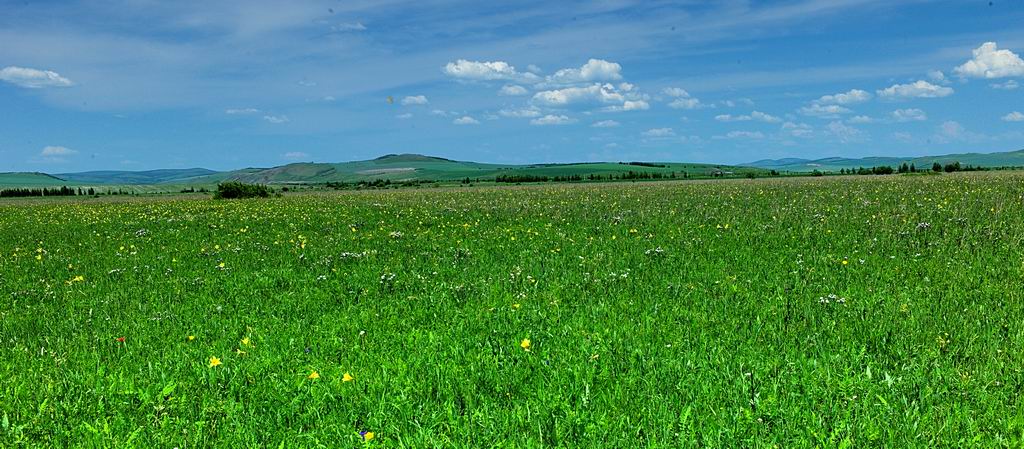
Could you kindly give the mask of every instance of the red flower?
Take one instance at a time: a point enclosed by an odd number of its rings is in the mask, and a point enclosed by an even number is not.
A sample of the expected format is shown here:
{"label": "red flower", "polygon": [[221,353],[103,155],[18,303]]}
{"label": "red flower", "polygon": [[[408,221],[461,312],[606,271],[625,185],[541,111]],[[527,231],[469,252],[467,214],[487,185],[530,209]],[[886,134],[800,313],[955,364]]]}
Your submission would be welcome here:
{"label": "red flower", "polygon": [[119,337],[115,339],[117,340],[116,341],[120,343],[124,343],[126,339],[125,337]]}

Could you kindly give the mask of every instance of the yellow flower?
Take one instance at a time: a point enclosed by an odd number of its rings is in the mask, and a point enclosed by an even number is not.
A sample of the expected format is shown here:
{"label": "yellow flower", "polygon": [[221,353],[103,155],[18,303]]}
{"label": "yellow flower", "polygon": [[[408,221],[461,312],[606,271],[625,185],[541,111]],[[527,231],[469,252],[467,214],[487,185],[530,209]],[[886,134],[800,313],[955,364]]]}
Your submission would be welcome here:
{"label": "yellow flower", "polygon": [[529,351],[531,346],[531,340],[527,338],[521,341],[520,345],[525,351]]}
{"label": "yellow flower", "polygon": [[225,263],[224,262],[220,262],[217,266],[217,268],[222,269],[226,268],[225,267]]}
{"label": "yellow flower", "polygon": [[308,375],[308,379],[312,380],[316,380],[320,378],[320,376],[318,372],[314,370]]}
{"label": "yellow flower", "polygon": [[364,440],[365,441],[369,441],[373,439],[375,435],[373,432],[366,432],[362,435]]}
{"label": "yellow flower", "polygon": [[193,335],[188,335],[187,340],[190,341],[194,341],[196,337]]}
{"label": "yellow flower", "polygon": [[241,339],[241,344],[247,346],[251,346],[251,343],[249,337],[243,337],[245,338]]}
{"label": "yellow flower", "polygon": [[522,306],[520,305],[522,304],[516,303],[512,305],[513,310],[514,309],[518,309]]}
{"label": "yellow flower", "polygon": [[222,365],[222,363],[220,359],[216,357],[212,356],[209,359],[209,367],[211,368]]}
{"label": "yellow flower", "polygon": [[846,265],[848,264],[848,260],[843,260],[842,263],[842,265]]}
{"label": "yellow flower", "polygon": [[355,379],[350,373],[346,372],[345,374],[344,372],[343,379],[342,377],[343,382],[349,382],[354,380]]}

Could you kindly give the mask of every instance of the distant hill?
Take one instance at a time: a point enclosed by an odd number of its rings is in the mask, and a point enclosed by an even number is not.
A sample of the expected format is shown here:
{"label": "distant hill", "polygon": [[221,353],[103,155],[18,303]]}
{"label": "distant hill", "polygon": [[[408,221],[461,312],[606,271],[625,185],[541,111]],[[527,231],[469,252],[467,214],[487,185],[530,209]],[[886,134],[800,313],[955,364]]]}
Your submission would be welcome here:
{"label": "distant hill", "polygon": [[163,169],[143,171],[95,171],[72,173],[63,173],[54,175],[73,184],[85,185],[94,184],[129,185],[145,185],[171,183],[186,183],[189,179],[217,174],[218,172],[202,168],[192,168],[188,169]]}
{"label": "distant hill", "polygon": [[761,160],[741,165],[751,167],[756,167],[780,171],[807,172],[815,170],[830,171],[862,167],[869,168],[875,166],[890,166],[895,168],[903,163],[913,164],[920,168],[929,168],[936,162],[943,164],[959,162],[963,165],[990,167],[1024,166],[1024,150],[1012,151],[1013,152],[951,154],[934,156],[910,157],[881,157],[847,158],[834,157],[811,160],[792,158],[770,160],[772,159]]}
{"label": "distant hill", "polygon": [[14,172],[12,173],[0,173],[0,187],[47,187],[67,185],[67,181],[61,179],[49,174],[34,172]]}
{"label": "distant hill", "polygon": [[670,177],[673,172],[678,176],[706,177],[716,174],[737,175],[766,172],[762,168],[707,164],[659,162],[620,163],[614,162],[534,164],[526,165],[494,164],[460,161],[418,154],[389,154],[371,160],[336,163],[294,163],[270,168],[249,168],[220,172],[201,168],[136,171],[93,171],[50,175],[39,173],[14,173],[0,174],[0,186],[11,187],[38,186],[103,186],[112,187],[145,186],[146,191],[159,186],[172,190],[189,186],[210,186],[228,180],[266,184],[318,184],[332,182],[354,183],[362,181],[389,180],[397,182],[418,180],[422,181],[493,180],[499,176],[560,177],[598,175],[621,175],[631,171]]}
{"label": "distant hill", "polygon": [[195,179],[192,181],[213,183],[225,180],[235,180],[244,182],[272,184],[301,183],[352,182],[384,179],[395,181],[423,180],[436,181],[453,181],[467,178],[484,180],[493,179],[499,175],[542,176],[553,177],[621,174],[629,171],[668,174],[675,172],[681,177],[684,171],[693,176],[706,176],[717,171],[740,173],[763,171],[757,168],[681,163],[652,163],[644,166],[615,163],[582,163],[515,165],[492,164],[458,161],[437,157],[414,154],[392,154],[370,160],[339,163],[296,163],[270,168],[253,168],[221,173]]}

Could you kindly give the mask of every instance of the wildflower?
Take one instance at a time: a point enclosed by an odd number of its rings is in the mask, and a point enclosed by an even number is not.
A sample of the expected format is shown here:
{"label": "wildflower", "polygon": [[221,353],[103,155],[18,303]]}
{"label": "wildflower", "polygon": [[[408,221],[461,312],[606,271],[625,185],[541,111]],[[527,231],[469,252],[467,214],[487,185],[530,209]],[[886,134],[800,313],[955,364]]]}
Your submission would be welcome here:
{"label": "wildflower", "polygon": [[242,345],[247,346],[252,346],[249,337],[245,337],[240,341]]}
{"label": "wildflower", "polygon": [[521,341],[520,346],[520,347],[526,351],[530,351],[531,344],[531,340],[527,338]]}
{"label": "wildflower", "polygon": [[309,374],[307,378],[311,380],[316,380],[320,378],[320,376],[318,372],[314,370]]}
{"label": "wildflower", "polygon": [[222,363],[220,359],[212,355],[209,359],[209,367],[211,368],[222,365]]}
{"label": "wildflower", "polygon": [[355,379],[350,373],[346,372],[347,373],[344,373],[342,378],[343,382],[349,382],[355,380]]}
{"label": "wildflower", "polygon": [[842,263],[842,265],[846,265],[848,264],[848,260],[844,260],[840,263]]}
{"label": "wildflower", "polygon": [[124,343],[126,341],[126,337],[122,337],[117,337],[115,340],[120,343]]}
{"label": "wildflower", "polygon": [[188,341],[194,341],[196,337],[193,335],[188,335],[187,338]]}
{"label": "wildflower", "polygon": [[217,266],[218,269],[223,269],[225,268],[225,264],[224,262],[220,262]]}
{"label": "wildflower", "polygon": [[369,441],[373,439],[375,435],[373,432],[365,431],[360,431],[359,433],[363,440],[364,441]]}

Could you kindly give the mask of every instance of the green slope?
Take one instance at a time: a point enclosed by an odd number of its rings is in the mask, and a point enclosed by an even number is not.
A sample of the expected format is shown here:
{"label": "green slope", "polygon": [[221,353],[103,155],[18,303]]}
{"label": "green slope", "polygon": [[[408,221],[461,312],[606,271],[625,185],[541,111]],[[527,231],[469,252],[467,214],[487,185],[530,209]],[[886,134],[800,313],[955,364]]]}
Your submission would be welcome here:
{"label": "green slope", "polygon": [[0,187],[58,187],[70,184],[68,182],[57,177],[43,173],[15,172],[8,173],[0,173]]}
{"label": "green slope", "polygon": [[1024,150],[1008,152],[988,153],[967,153],[917,157],[870,157],[853,159],[849,158],[826,158],[814,160],[795,160],[791,162],[784,160],[763,160],[744,165],[772,169],[780,171],[807,172],[815,170],[830,171],[862,167],[869,168],[875,166],[889,166],[896,167],[903,163],[913,164],[920,168],[930,168],[935,161],[941,164],[959,162],[963,165],[990,167],[1024,166]]}
{"label": "green slope", "polygon": [[458,161],[419,155],[404,154],[384,156],[373,160],[341,163],[298,163],[266,169],[253,168],[196,178],[194,182],[215,182],[225,180],[236,180],[244,182],[273,184],[297,183],[353,182],[386,179],[394,181],[419,180],[453,181],[468,178],[472,179],[491,180],[500,175],[571,176],[622,174],[630,171],[669,174],[675,171],[679,177],[684,171],[693,176],[707,176],[718,170],[739,174],[764,171],[758,168],[679,163],[657,163],[665,167],[638,166],[615,163],[592,163],[513,165],[490,164]]}
{"label": "green slope", "polygon": [[217,174],[219,172],[201,168],[191,168],[189,169],[163,169],[143,171],[97,171],[57,174],[56,176],[76,184],[105,184],[128,185],[142,185],[187,182],[189,179]]}

